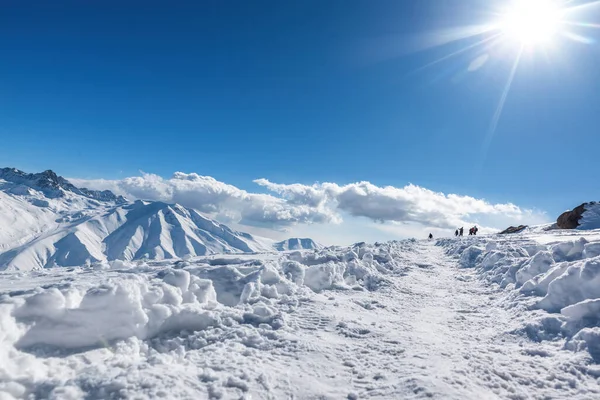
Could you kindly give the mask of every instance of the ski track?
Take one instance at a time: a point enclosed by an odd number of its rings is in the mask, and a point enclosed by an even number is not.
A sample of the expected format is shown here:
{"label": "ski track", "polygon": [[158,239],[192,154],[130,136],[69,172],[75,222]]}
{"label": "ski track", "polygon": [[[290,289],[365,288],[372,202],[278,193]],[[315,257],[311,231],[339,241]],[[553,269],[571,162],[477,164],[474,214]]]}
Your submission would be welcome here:
{"label": "ski track", "polygon": [[[476,278],[474,269],[462,269],[433,242],[418,242],[414,252],[401,261],[401,270],[389,275],[387,284],[374,291],[344,290],[326,290],[320,293],[307,292],[295,302],[278,302],[276,308],[285,323],[279,331],[262,326],[234,325],[217,329],[160,336],[146,340],[131,338],[88,351],[56,352],[32,349],[27,351],[46,361],[46,367],[69,378],[59,383],[38,384],[29,398],[79,398],[82,392],[66,390],[71,386],[83,389],[87,398],[148,398],[301,399],[545,399],[600,399],[600,390],[596,378],[581,371],[583,353],[562,351],[562,342],[545,341],[537,344],[518,333],[521,309],[503,307],[505,292]],[[60,386],[62,391],[51,390]]]}

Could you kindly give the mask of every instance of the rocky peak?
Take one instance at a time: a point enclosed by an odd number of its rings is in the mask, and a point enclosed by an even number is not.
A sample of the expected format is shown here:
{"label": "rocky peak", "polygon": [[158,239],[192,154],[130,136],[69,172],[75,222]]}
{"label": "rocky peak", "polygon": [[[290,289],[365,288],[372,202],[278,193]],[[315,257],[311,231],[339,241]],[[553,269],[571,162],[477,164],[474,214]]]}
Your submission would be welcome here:
{"label": "rocky peak", "polygon": [[91,190],[84,188],[77,188],[66,179],[58,175],[53,170],[47,170],[40,173],[26,173],[15,168],[0,168],[0,179],[19,185],[23,185],[39,191],[43,192],[46,197],[53,198],[64,197],[65,192],[71,192],[89,198],[100,201],[113,201],[119,204],[127,202],[122,196],[117,196],[109,190],[101,191]]}
{"label": "rocky peak", "polygon": [[589,203],[584,203],[570,211],[567,211],[559,216],[557,220],[556,226],[561,229],[574,229],[578,227],[585,211],[586,211],[589,206],[594,206],[598,203],[595,202],[587,202]]}

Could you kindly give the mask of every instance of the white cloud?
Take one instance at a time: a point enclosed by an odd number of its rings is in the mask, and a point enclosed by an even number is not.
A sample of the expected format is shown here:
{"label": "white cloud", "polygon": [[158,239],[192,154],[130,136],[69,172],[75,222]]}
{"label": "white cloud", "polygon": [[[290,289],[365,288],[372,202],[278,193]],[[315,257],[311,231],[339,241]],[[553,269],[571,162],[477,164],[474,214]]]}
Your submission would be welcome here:
{"label": "white cloud", "polygon": [[410,184],[402,188],[376,186],[368,182],[361,182],[341,186],[334,183],[315,184],[310,186],[297,184],[289,185],[276,184],[264,179],[254,181],[295,204],[306,203],[333,208],[337,211],[342,211],[356,217],[365,217],[376,221],[387,222],[417,223],[430,227],[450,229],[476,222],[482,217],[490,217],[499,216],[506,221],[520,221],[535,216],[537,223],[541,216],[530,210],[524,210],[513,204],[492,204],[482,199],[452,194],[444,194]]}
{"label": "white cloud", "polygon": [[[150,173],[118,180],[94,180],[70,179],[75,185],[95,189],[108,189],[132,199],[160,200],[166,202],[176,202],[208,214],[224,222],[256,227],[276,229],[288,229],[293,227],[296,232],[313,232],[328,239],[327,233],[315,228],[307,228],[307,224],[344,223],[331,231],[341,232],[348,227],[369,231],[369,239],[380,240],[374,233],[381,232],[383,237],[404,232],[406,237],[432,230],[439,234],[445,231],[450,232],[461,226],[467,227],[476,224],[490,231],[513,224],[532,224],[548,222],[544,213],[521,208],[511,203],[495,204],[468,196],[436,192],[411,184],[400,188],[390,186],[380,187],[367,182],[361,182],[344,185],[333,183],[318,183],[311,185],[273,183],[266,179],[258,179],[254,181],[273,194],[252,193],[209,177],[191,173],[176,172],[171,178],[167,179]],[[330,238],[325,243],[336,242]]]}
{"label": "white cloud", "polygon": [[69,179],[77,186],[95,189],[110,190],[131,199],[140,199],[173,202],[210,214],[225,222],[237,222],[241,224],[255,226],[265,226],[279,229],[297,224],[339,222],[338,218],[332,210],[321,207],[304,204],[292,204],[284,199],[267,194],[251,193],[207,176],[203,176],[193,173],[189,174],[177,172],[169,179],[165,179],[157,175],[144,173],[140,176],[126,178],[119,180],[97,180]]}

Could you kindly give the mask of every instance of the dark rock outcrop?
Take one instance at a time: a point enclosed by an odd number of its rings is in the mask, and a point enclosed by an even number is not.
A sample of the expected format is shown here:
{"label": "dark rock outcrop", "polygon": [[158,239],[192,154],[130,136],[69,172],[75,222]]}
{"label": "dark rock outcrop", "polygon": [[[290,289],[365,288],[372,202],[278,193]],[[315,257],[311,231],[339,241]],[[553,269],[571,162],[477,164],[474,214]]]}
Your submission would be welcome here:
{"label": "dark rock outcrop", "polygon": [[573,229],[577,228],[582,217],[585,211],[588,204],[596,204],[594,203],[584,203],[570,211],[565,212],[558,217],[556,225],[558,229]]}
{"label": "dark rock outcrop", "polygon": [[520,225],[516,227],[515,226],[511,226],[503,231],[498,234],[512,234],[521,232],[527,228],[529,227],[526,225]]}

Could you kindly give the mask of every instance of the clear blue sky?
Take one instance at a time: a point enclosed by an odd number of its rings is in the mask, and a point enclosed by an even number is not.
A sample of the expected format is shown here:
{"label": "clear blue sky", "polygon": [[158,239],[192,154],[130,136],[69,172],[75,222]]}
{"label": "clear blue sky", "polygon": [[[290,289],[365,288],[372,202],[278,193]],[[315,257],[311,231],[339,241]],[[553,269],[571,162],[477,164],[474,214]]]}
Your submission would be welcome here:
{"label": "clear blue sky", "polygon": [[[484,66],[469,73],[468,66],[483,52],[477,49],[416,72],[420,67],[468,44],[469,40],[416,52],[410,51],[426,34],[457,26],[487,22],[490,0],[307,1],[199,1],[177,2],[138,1],[66,2],[3,2],[0,17],[0,136],[0,164],[33,171],[52,169],[65,176],[85,178],[117,178],[136,174],[141,170],[167,176],[178,170],[208,175],[243,188],[254,187],[251,180],[262,177],[282,183],[329,181],[343,183],[367,180],[375,184],[401,186],[409,182],[433,189],[544,209],[552,214],[600,196],[595,178],[599,167],[600,46],[562,40],[551,54],[527,54],[520,63],[496,131],[486,156],[482,157],[485,139],[514,58],[492,54]],[[598,12],[588,11],[586,22],[598,21]]]}

